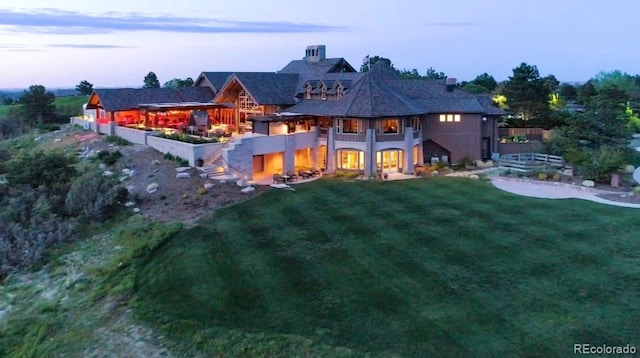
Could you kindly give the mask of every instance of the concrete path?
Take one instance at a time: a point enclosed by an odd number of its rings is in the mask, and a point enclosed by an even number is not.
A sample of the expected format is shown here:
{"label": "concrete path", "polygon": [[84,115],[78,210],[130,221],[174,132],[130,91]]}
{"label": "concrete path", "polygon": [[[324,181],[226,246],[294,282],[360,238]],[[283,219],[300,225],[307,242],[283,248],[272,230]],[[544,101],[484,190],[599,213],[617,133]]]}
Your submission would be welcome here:
{"label": "concrete path", "polygon": [[492,177],[491,182],[497,188],[504,191],[519,195],[538,198],[555,199],[567,199],[571,198],[587,200],[604,204],[623,207],[634,208],[640,208],[640,204],[618,202],[604,199],[595,195],[601,193],[608,193],[605,191],[574,185],[560,183],[546,182],[518,179],[499,177]]}

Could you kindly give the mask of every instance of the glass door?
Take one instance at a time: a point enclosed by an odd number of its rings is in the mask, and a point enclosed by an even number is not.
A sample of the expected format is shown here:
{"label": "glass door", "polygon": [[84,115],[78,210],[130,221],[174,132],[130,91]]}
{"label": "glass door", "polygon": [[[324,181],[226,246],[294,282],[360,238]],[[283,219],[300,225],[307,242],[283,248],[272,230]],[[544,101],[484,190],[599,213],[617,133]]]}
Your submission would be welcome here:
{"label": "glass door", "polygon": [[377,166],[378,170],[384,173],[395,173],[400,171],[402,163],[402,150],[386,150],[377,152]]}

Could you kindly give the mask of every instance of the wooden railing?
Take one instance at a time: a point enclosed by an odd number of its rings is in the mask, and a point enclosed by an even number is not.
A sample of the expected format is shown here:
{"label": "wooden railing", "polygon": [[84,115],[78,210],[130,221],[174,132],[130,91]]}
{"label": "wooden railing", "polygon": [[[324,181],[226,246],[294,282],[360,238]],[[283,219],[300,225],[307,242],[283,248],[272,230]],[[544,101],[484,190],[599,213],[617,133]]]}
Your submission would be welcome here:
{"label": "wooden railing", "polygon": [[559,169],[566,166],[564,159],[560,156],[551,155],[542,153],[520,153],[516,154],[505,154],[501,156],[498,162],[499,167],[520,171],[544,170],[549,169]]}

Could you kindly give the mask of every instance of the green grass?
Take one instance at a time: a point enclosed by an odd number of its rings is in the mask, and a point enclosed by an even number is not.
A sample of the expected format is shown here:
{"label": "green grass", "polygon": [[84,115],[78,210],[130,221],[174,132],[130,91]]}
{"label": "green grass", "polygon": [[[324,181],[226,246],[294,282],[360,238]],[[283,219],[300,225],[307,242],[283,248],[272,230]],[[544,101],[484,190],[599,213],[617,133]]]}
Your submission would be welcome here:
{"label": "green grass", "polygon": [[134,307],[139,316],[166,331],[186,349],[195,348],[207,355],[318,355],[487,356],[564,356],[572,353],[574,343],[640,346],[639,280],[640,268],[640,222],[637,211],[576,200],[548,200],[524,198],[500,192],[486,182],[448,178],[434,178],[427,180],[387,182],[347,182],[336,180],[321,180],[297,187],[296,193],[273,190],[247,202],[220,211],[193,229],[182,231],[157,250],[137,272]]}
{"label": "green grass", "polygon": [[[54,104],[57,108],[58,112],[65,112],[74,113],[79,115],[82,114],[82,105],[87,102],[89,96],[65,96],[61,97],[55,97]],[[0,105],[0,117],[5,117],[9,114],[10,108],[18,105]]]}

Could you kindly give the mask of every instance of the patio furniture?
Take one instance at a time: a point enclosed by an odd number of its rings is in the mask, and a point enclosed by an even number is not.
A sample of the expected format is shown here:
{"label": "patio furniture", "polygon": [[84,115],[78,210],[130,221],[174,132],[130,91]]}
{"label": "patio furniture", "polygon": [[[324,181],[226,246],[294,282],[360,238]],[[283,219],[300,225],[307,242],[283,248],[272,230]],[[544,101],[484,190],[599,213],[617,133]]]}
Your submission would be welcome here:
{"label": "patio furniture", "polygon": [[283,183],[284,181],[284,180],[280,174],[273,174],[273,183]]}
{"label": "patio furniture", "polygon": [[289,176],[291,181],[294,181],[298,179],[298,175],[290,171],[285,174],[288,176]]}
{"label": "patio furniture", "polygon": [[305,171],[301,170],[298,173],[299,177],[306,179],[310,178],[311,174],[309,171]]}
{"label": "patio furniture", "polygon": [[291,178],[290,176],[286,175],[281,175],[282,180],[283,178],[284,183],[288,182]]}

